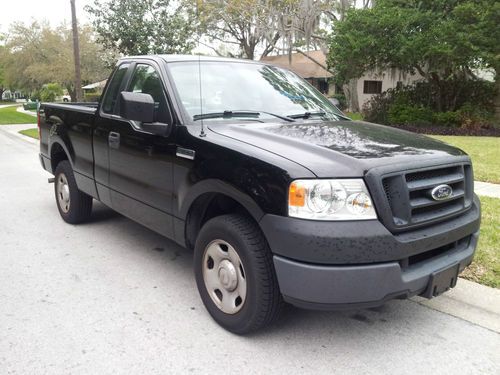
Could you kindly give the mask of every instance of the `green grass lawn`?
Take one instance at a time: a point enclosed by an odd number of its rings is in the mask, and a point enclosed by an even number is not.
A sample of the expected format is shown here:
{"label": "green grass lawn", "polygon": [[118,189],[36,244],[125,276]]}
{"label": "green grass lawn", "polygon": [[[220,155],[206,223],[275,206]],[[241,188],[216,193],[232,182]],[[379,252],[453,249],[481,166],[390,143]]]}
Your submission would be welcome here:
{"label": "green grass lawn", "polygon": [[473,263],[462,273],[462,277],[495,288],[500,288],[500,199],[496,198],[480,197],[482,208],[482,219],[479,243]]}
{"label": "green grass lawn", "polygon": [[39,139],[38,133],[38,129],[36,128],[31,128],[33,129],[28,129],[19,131],[19,133],[23,134],[24,135],[32,138]]}
{"label": "green grass lawn", "polygon": [[353,120],[358,121],[364,120],[363,119],[363,117],[361,113],[357,112],[351,113],[353,112],[346,112],[345,114],[350,118]]}
{"label": "green grass lawn", "polygon": [[11,107],[0,108],[0,125],[17,124],[29,124],[37,122],[37,117],[26,114],[17,112],[17,106],[9,106]]}
{"label": "green grass lawn", "polygon": [[431,136],[433,137],[457,147],[468,153],[471,157],[473,162],[475,180],[500,184],[500,137],[484,137],[462,136]]}

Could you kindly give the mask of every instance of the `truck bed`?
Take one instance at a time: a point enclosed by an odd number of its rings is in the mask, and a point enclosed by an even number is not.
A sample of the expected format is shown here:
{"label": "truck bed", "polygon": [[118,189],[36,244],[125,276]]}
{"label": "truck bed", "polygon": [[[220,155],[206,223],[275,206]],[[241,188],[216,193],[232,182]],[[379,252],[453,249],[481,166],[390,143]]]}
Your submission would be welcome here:
{"label": "truck bed", "polygon": [[77,102],[75,103],[42,103],[41,106],[45,108],[51,108],[58,109],[75,111],[87,113],[95,113],[98,106],[98,102]]}

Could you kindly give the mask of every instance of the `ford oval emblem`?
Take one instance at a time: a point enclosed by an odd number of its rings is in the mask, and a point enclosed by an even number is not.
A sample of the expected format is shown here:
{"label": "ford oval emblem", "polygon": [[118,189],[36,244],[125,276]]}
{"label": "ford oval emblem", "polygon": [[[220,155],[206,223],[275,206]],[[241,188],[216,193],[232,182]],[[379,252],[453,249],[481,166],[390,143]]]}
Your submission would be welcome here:
{"label": "ford oval emblem", "polygon": [[452,196],[453,192],[453,190],[449,185],[445,184],[442,184],[437,186],[432,189],[431,194],[432,198],[437,201],[440,201],[448,199]]}

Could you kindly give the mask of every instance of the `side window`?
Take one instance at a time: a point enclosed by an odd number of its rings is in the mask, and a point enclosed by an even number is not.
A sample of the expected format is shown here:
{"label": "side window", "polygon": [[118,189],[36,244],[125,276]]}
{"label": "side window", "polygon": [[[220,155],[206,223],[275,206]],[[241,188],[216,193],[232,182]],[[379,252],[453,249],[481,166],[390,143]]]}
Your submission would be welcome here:
{"label": "side window", "polygon": [[171,123],[170,114],[165,94],[163,88],[162,82],[158,73],[152,66],[143,64],[138,64],[135,69],[130,85],[127,91],[149,94],[152,96],[155,102],[155,122]]}
{"label": "side window", "polygon": [[102,111],[105,113],[112,114],[114,110],[116,101],[117,101],[120,87],[127,71],[129,64],[121,64],[115,71],[108,86],[107,90],[103,99]]}

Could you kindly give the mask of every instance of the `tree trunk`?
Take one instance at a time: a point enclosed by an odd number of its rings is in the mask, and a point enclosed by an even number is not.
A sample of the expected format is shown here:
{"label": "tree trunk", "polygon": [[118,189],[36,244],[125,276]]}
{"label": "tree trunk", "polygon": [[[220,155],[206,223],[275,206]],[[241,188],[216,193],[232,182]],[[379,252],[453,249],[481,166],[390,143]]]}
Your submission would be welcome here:
{"label": "tree trunk", "polygon": [[76,101],[78,102],[82,101],[81,77],[80,54],[79,44],[78,27],[75,6],[75,0],[70,0],[71,5],[72,19],[73,44],[74,59],[75,71],[75,97],[71,96],[72,102]]}
{"label": "tree trunk", "polygon": [[0,101],[2,98],[3,94],[5,91],[6,90],[2,87],[0,87]]}
{"label": "tree trunk", "polygon": [[76,90],[71,85],[67,85],[66,88],[71,99],[71,102],[76,102],[77,100],[76,94]]}
{"label": "tree trunk", "polygon": [[351,79],[348,83],[343,85],[343,89],[346,99],[349,111],[352,112],[360,112],[360,108],[358,95],[357,88],[358,79]]}
{"label": "tree trunk", "polygon": [[500,126],[500,76],[499,72],[496,73],[495,86],[495,95],[493,103],[494,107],[494,125],[499,126]]}

